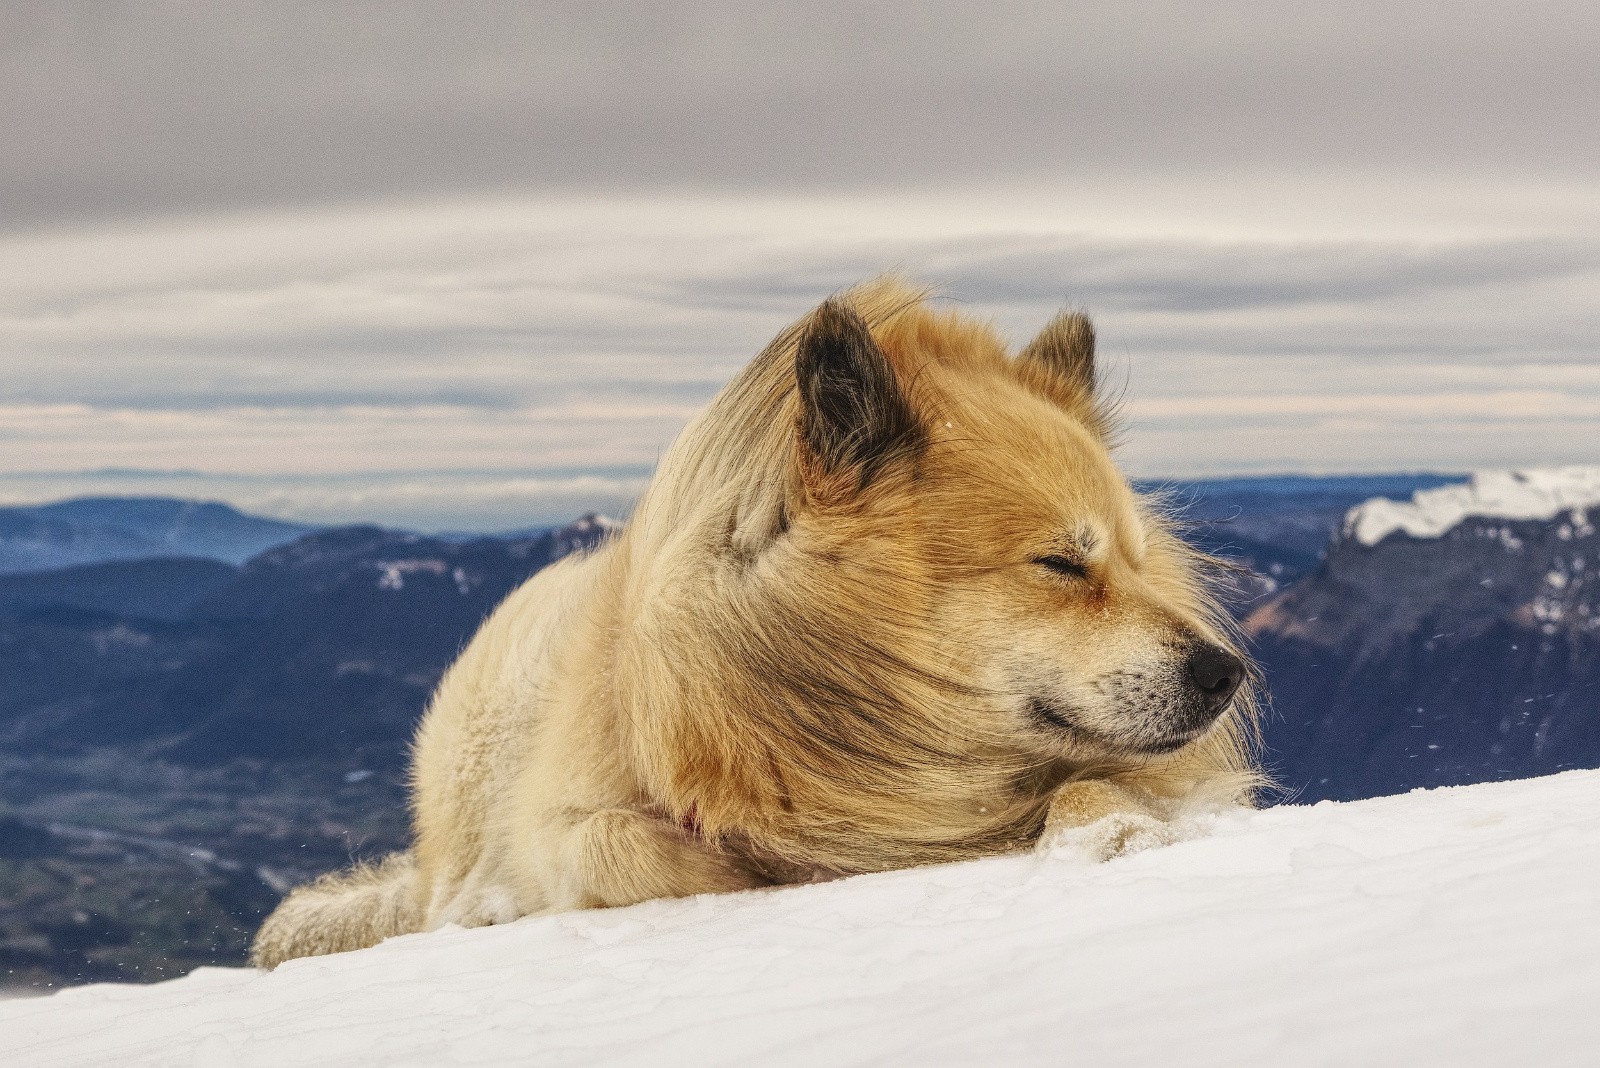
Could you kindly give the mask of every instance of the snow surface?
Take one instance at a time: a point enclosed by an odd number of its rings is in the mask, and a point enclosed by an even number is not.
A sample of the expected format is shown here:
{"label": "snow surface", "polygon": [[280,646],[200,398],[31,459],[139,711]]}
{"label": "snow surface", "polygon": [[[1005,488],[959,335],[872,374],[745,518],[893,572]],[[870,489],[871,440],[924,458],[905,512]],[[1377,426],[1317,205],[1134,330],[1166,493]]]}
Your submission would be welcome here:
{"label": "snow surface", "polygon": [[1417,491],[1409,502],[1399,502],[1386,498],[1374,498],[1354,507],[1345,517],[1345,534],[1370,547],[1397,530],[1416,538],[1438,538],[1470,516],[1524,520],[1549,519],[1566,510],[1582,511],[1600,504],[1600,466],[1575,466],[1558,468],[1477,472],[1467,483]]}
{"label": "snow surface", "polygon": [[1439,790],[1353,803],[1219,813],[1190,820],[1204,836],[1095,865],[1083,858],[1098,847],[1093,829],[1044,852],[776,890],[538,918],[500,927],[407,936],[363,952],[291,962],[271,974],[214,968],[152,987],[100,985],[0,1005],[0,1064],[33,1066],[120,1065],[1066,1064],[1303,1065],[1594,1065],[1600,1058],[1600,916],[1600,772],[1573,772],[1544,779]]}

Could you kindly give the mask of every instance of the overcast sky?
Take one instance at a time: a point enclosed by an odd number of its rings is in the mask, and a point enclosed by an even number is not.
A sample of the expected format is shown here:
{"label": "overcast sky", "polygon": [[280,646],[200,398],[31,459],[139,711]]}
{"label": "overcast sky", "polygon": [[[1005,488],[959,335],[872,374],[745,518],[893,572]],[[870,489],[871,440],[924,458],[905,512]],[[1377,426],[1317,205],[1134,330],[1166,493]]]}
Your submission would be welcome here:
{"label": "overcast sky", "polygon": [[1130,418],[1124,464],[1139,476],[1419,469],[1600,461],[1600,6],[1587,3],[1097,4],[337,4],[0,3],[0,500],[93,491],[198,493],[301,519],[371,518],[435,528],[514,526],[625,506],[674,432],[773,332],[835,289],[892,266],[929,281],[1022,341],[1062,303],[1093,313]]}

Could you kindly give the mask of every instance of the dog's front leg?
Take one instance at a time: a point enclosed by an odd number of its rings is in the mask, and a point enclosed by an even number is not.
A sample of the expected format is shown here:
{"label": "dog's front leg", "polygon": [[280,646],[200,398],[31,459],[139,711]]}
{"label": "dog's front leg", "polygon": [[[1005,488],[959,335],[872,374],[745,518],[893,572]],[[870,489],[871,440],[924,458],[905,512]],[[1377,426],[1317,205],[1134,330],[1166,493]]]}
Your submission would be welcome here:
{"label": "dog's front leg", "polygon": [[630,809],[618,808],[596,811],[568,826],[561,852],[561,908],[624,906],[651,899],[747,889],[764,884],[735,859],[698,838],[693,832],[658,816]]}
{"label": "dog's front leg", "polygon": [[1039,846],[1043,849],[1069,845],[1096,860],[1103,860],[1172,842],[1175,837],[1170,826],[1159,816],[1155,799],[1146,794],[1105,779],[1083,779],[1062,785],[1052,800]]}

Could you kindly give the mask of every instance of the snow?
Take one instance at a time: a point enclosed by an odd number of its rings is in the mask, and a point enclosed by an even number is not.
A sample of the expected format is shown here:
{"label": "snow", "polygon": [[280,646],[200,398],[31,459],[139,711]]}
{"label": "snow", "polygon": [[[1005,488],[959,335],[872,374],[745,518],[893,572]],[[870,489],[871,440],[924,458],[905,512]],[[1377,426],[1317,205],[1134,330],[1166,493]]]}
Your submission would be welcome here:
{"label": "snow", "polygon": [[101,985],[0,1004],[0,1062],[30,1066],[125,1065],[1061,1064],[1310,1065],[1594,1064],[1600,1031],[1592,1000],[1600,980],[1600,772],[1574,772],[1543,779],[1431,791],[1369,801],[1192,816],[1187,840],[1095,865],[1096,830],[1078,833],[1049,851],[805,886],[538,918],[500,927],[407,936],[363,952],[292,962],[269,974],[212,968],[154,987]]}
{"label": "snow", "polygon": [[1471,516],[1525,520],[1550,519],[1563,511],[1574,510],[1574,525],[1588,527],[1585,510],[1600,504],[1600,466],[1574,466],[1570,467],[1474,473],[1468,483],[1417,491],[1409,502],[1399,502],[1386,498],[1374,498],[1354,507],[1345,517],[1345,534],[1370,547],[1377,544],[1390,534],[1400,530],[1415,538],[1437,538]]}

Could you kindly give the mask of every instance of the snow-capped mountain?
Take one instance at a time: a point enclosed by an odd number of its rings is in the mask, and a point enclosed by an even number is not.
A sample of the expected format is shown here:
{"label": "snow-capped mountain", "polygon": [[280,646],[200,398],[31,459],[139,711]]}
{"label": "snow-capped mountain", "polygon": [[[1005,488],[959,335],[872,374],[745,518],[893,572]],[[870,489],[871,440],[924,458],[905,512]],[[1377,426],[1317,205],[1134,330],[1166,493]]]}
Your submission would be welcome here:
{"label": "snow-capped mountain", "polygon": [[1408,503],[1376,499],[1354,507],[1318,570],[1259,607],[1246,620],[1267,670],[1275,709],[1266,733],[1283,785],[1310,798],[1372,796],[1412,787],[1515,777],[1600,764],[1600,542],[1590,512],[1600,504],[1600,467],[1479,473],[1468,484],[1418,491]]}
{"label": "snow-capped mountain", "polygon": [[1587,524],[1586,511],[1600,505],[1600,466],[1576,466],[1560,468],[1478,472],[1468,482],[1420,490],[1404,503],[1380,497],[1361,503],[1347,514],[1343,532],[1363,544],[1372,547],[1394,532],[1402,532],[1414,538],[1438,538],[1469,518],[1524,520],[1549,520],[1564,512],[1572,513],[1574,523]]}
{"label": "snow-capped mountain", "polygon": [[1600,771],[1354,802],[1203,815],[1188,820],[1189,840],[1095,865],[1082,859],[1100,830],[1076,831],[1047,851],[793,887],[535,918],[504,926],[406,936],[360,952],[294,961],[271,973],[212,968],[154,987],[89,986],[45,998],[0,1002],[0,1045],[12,1063],[48,1068],[82,1065],[1044,1065],[1581,1065],[1593,1063],[1600,1026],[1591,1004],[1600,973],[1600,927],[1592,921],[1600,861]]}

